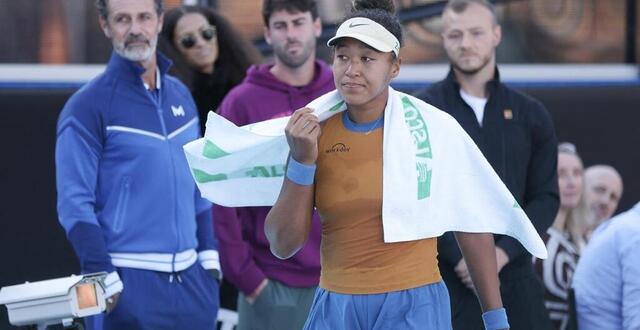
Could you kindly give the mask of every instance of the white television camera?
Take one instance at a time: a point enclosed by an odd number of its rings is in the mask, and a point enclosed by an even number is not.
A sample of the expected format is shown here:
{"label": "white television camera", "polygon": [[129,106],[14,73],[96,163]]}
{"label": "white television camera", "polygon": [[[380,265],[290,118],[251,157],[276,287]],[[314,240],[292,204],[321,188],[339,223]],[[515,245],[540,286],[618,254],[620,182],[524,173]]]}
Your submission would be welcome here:
{"label": "white television camera", "polygon": [[77,275],[61,278],[4,287],[0,289],[0,305],[6,305],[10,323],[17,326],[37,325],[39,329],[48,325],[61,323],[65,327],[73,325],[73,318],[80,318],[101,313],[106,309],[104,280],[108,274],[103,272],[93,274]]}

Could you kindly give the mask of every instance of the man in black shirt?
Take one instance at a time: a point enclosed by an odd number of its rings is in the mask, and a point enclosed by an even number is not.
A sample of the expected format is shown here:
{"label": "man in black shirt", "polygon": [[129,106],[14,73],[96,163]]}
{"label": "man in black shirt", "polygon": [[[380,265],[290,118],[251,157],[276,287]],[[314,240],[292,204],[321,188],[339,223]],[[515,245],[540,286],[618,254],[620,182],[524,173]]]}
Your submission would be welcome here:
{"label": "man in black shirt", "polygon": [[[500,82],[495,57],[495,50],[501,39],[501,29],[498,24],[493,6],[485,0],[451,0],[443,12],[443,43],[451,64],[451,69],[447,78],[416,94],[420,98],[452,115],[470,135],[532,221],[539,234],[543,235],[554,220],[559,204],[557,181],[557,140],[550,115],[539,101],[509,88]],[[503,303],[512,329],[549,329],[551,325],[543,300],[543,287],[533,271],[530,254],[514,239],[507,236],[495,235],[496,251]],[[451,295],[453,329],[483,329],[481,313],[467,267],[452,233],[448,233],[439,238],[438,245],[440,270]]]}

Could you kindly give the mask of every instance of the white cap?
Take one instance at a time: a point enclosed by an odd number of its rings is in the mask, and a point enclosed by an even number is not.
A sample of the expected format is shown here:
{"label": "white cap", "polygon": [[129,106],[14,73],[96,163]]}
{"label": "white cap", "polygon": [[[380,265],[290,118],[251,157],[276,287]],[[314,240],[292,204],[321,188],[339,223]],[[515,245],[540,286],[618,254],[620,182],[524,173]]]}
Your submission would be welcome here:
{"label": "white cap", "polygon": [[356,39],[381,52],[394,52],[397,58],[399,54],[400,44],[397,38],[390,32],[380,24],[370,19],[362,17],[354,17],[342,23],[338,29],[335,36],[330,39],[327,43],[328,46],[332,46],[336,44],[337,40],[341,38],[348,37]]}

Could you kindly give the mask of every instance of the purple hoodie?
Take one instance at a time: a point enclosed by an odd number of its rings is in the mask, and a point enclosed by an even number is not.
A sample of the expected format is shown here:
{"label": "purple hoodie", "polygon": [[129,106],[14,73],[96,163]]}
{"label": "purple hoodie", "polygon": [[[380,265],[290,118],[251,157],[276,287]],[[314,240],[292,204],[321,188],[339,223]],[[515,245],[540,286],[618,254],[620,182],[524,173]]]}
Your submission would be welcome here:
{"label": "purple hoodie", "polygon": [[[318,285],[320,272],[320,250],[321,228],[320,218],[314,213],[310,234],[305,246],[292,257],[286,260],[277,259],[270,251],[269,244],[264,232],[264,226],[269,207],[253,207],[229,208],[215,205],[213,209],[215,230],[219,243],[218,249],[223,273],[225,277],[246,295],[250,295],[265,278],[275,280],[291,287],[312,287]],[[269,119],[291,115],[293,111],[303,107],[312,100],[330,91],[335,89],[331,69],[324,63],[316,60],[314,78],[308,85],[301,87],[292,87],[277,79],[270,71],[272,64],[253,66],[249,69],[243,82],[228,93],[219,108],[218,113],[239,126]]]}

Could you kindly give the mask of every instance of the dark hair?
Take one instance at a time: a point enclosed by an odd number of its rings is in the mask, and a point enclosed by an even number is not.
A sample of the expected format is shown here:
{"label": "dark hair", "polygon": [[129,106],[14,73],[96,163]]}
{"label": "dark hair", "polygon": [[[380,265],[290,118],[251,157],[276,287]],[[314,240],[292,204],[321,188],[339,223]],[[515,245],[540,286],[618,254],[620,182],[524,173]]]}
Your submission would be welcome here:
{"label": "dark hair", "polygon": [[485,8],[490,11],[494,22],[494,24],[498,24],[497,15],[493,4],[486,0],[449,0],[443,11],[443,13],[449,10],[451,10],[456,13],[461,13],[465,11],[470,4],[477,4]]}
{"label": "dark hair", "polygon": [[272,14],[278,11],[285,10],[290,13],[301,13],[310,12],[314,21],[318,16],[318,12],[317,5],[315,0],[264,0],[262,10],[262,14],[265,26],[269,27],[269,22]]}
{"label": "dark hair", "polygon": [[[109,0],[96,0],[95,5],[101,18],[107,20],[109,12],[108,13],[108,8],[107,1]],[[163,12],[163,0],[154,0],[156,12],[159,17]]]}
{"label": "dark hair", "polygon": [[261,62],[261,56],[255,47],[249,42],[221,15],[206,7],[196,6],[183,6],[166,11],[163,28],[161,35],[163,40],[158,43],[160,51],[171,58],[174,63],[171,73],[183,81],[189,88],[193,88],[194,79],[196,70],[188,65],[184,57],[174,44],[175,28],[181,17],[188,13],[198,13],[204,16],[211,25],[216,27],[219,53],[215,65],[216,70],[221,70],[234,87],[244,79],[247,69],[253,64]]}
{"label": "dark hair", "polygon": [[370,19],[381,25],[398,39],[401,47],[403,44],[403,38],[402,27],[398,19],[395,14],[395,8],[391,0],[353,0],[353,9],[345,18],[343,22],[355,17],[362,17]]}

